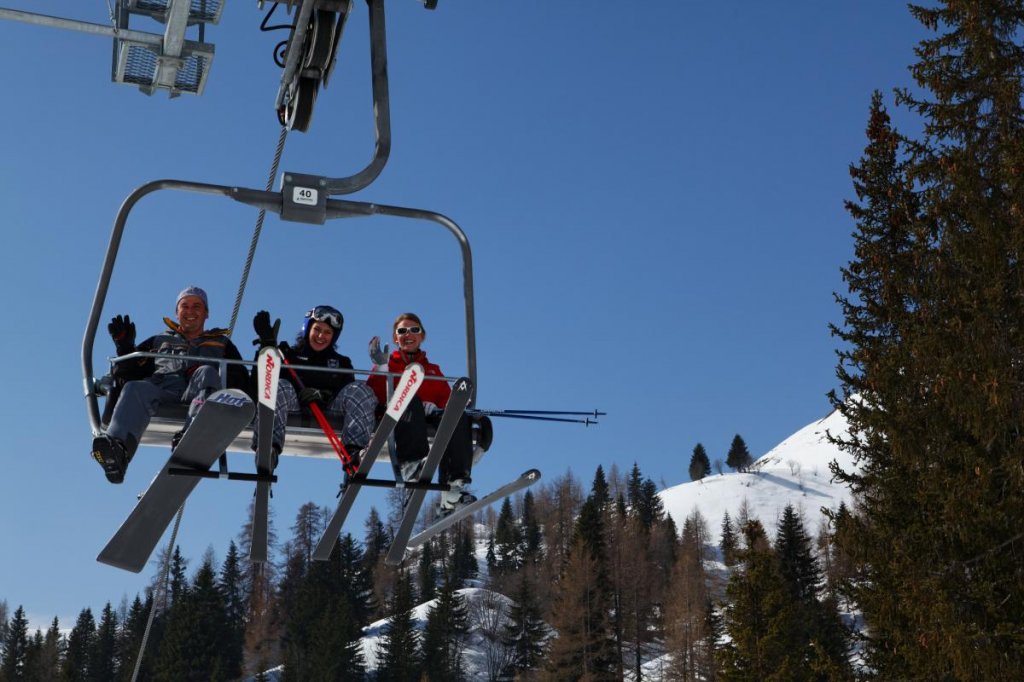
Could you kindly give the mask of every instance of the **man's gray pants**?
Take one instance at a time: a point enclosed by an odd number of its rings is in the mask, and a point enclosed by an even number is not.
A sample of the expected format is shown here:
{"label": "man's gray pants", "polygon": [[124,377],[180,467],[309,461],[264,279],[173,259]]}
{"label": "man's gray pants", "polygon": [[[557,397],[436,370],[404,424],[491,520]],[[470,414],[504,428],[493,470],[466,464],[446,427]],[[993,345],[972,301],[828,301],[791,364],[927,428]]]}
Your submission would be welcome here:
{"label": "man's gray pants", "polygon": [[217,367],[204,365],[199,367],[187,378],[181,374],[156,374],[148,378],[127,382],[123,387],[106,432],[110,436],[124,443],[129,454],[133,454],[150,420],[161,405],[190,402],[186,423],[193,418],[208,394],[224,387]]}

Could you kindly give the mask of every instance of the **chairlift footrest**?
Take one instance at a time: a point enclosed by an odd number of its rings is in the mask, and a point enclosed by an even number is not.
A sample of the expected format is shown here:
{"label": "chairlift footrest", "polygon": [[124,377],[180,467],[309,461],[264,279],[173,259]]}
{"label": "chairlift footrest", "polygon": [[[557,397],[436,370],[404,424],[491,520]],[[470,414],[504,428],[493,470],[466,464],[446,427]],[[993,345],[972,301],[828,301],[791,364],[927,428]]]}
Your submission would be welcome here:
{"label": "chairlift footrest", "polygon": [[204,470],[185,468],[169,468],[167,472],[169,476],[186,476],[211,479],[222,479],[253,482],[263,482],[276,483],[279,478],[273,474],[254,474],[234,472],[223,473],[213,470]]}
{"label": "chairlift footrest", "polygon": [[442,491],[448,491],[451,487],[447,484],[417,481],[411,482],[400,481],[393,479],[387,479],[365,478],[354,477],[349,479],[347,485],[355,485],[369,487],[392,488],[402,488],[412,490]]}

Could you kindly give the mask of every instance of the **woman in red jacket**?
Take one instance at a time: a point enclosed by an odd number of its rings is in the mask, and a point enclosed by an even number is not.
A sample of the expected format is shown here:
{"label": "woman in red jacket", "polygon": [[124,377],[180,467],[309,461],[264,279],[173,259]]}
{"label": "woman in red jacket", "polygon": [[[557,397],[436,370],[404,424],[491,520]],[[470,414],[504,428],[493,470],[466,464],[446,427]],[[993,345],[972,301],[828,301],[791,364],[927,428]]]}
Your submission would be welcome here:
{"label": "woman in red jacket", "polygon": [[[451,389],[447,382],[428,378],[444,376],[439,366],[429,361],[421,346],[427,334],[421,319],[414,313],[402,313],[393,322],[393,341],[397,349],[388,356],[386,346],[381,350],[379,337],[372,338],[369,345],[370,356],[377,369],[399,374],[411,363],[420,363],[427,377],[395,429],[396,453],[405,481],[416,480],[428,451],[427,424],[431,423],[436,426],[451,394]],[[472,430],[469,418],[463,414],[454,432],[440,463],[439,482],[448,484],[452,490],[441,493],[441,515],[449,513],[460,505],[467,504],[477,499],[464,489],[470,483],[473,458]],[[386,404],[386,385],[384,375],[373,375],[366,381],[376,394],[381,404]]]}

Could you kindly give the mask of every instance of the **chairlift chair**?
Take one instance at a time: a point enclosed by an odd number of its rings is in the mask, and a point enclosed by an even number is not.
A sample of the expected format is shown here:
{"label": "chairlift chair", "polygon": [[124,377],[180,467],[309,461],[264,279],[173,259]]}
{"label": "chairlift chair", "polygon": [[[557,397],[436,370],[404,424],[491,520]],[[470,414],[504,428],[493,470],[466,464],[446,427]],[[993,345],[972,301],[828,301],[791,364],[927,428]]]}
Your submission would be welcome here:
{"label": "chairlift chair", "polygon": [[[141,199],[155,192],[172,191],[219,195],[256,208],[276,213],[286,221],[321,225],[337,219],[382,215],[435,223],[445,228],[457,241],[461,252],[467,363],[467,375],[477,387],[474,298],[471,249],[466,235],[456,223],[442,214],[426,210],[330,198],[335,195],[353,193],[368,186],[382,171],[390,152],[390,121],[383,0],[368,0],[370,14],[372,87],[376,137],[374,156],[364,168],[348,177],[333,178],[289,172],[283,173],[279,192],[171,179],[157,180],[138,187],[123,202],[115,219],[87,323],[82,346],[82,369],[88,418],[93,435],[98,435],[103,429],[99,398],[107,393],[110,381],[96,375],[93,365],[94,345],[118,251],[130,212]],[[334,454],[327,438],[318,427],[293,419],[288,428],[283,454],[331,458]],[[171,404],[158,410],[140,441],[142,445],[169,445],[171,436],[182,428],[186,407]],[[322,12],[345,9],[345,15],[352,5],[349,0],[305,0],[300,9],[312,13],[315,7]],[[320,57],[321,74],[326,77],[329,73],[344,17],[339,17],[331,33],[332,55],[326,64]],[[489,423],[473,429],[478,455],[489,447],[491,440]],[[251,452],[251,429],[247,429],[231,444],[230,451]],[[137,5],[151,0],[122,0]],[[314,52],[320,49],[315,43],[327,39],[314,37]],[[222,365],[222,375],[226,374],[226,365]],[[295,34],[303,24],[298,21]]]}

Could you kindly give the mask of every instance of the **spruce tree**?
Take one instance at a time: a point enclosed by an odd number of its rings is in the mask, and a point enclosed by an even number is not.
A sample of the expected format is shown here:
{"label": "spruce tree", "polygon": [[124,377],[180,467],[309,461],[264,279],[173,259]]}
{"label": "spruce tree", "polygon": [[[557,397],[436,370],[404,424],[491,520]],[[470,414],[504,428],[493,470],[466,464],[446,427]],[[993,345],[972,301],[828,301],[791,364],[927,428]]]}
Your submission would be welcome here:
{"label": "spruce tree", "polygon": [[346,600],[350,617],[358,629],[369,624],[378,607],[375,600],[371,572],[362,560],[363,552],[359,545],[351,535],[345,533],[337,545],[337,559],[333,573],[337,578],[336,589]]}
{"label": "spruce tree", "polygon": [[724,626],[730,641],[718,650],[721,667],[721,679],[727,681],[780,679],[796,682],[808,679],[808,672],[804,663],[804,651],[801,645],[799,613],[788,594],[775,557],[759,521],[751,520],[742,529],[746,546],[740,554],[741,565],[732,573],[726,589],[727,601],[724,614]]}
{"label": "spruce tree", "polygon": [[26,667],[29,645],[28,624],[24,610],[20,605],[7,625],[3,642],[3,648],[2,663],[0,663],[0,671],[5,679],[10,681],[22,679]]}
{"label": "spruce tree", "polygon": [[291,530],[293,534],[284,547],[284,573],[277,587],[276,601],[280,606],[278,614],[282,628],[280,644],[287,679],[300,680],[306,678],[311,637],[321,604],[316,589],[316,582],[310,583],[310,573],[315,567],[312,557],[318,537],[322,528],[322,515],[320,509],[311,501],[300,507]]}
{"label": "spruce tree", "polygon": [[638,463],[634,462],[628,478],[626,482],[626,492],[628,499],[628,505],[635,510],[638,504],[641,493],[641,489],[643,478]]}
{"label": "spruce tree", "polygon": [[[37,629],[33,635],[27,639],[27,645],[25,651],[24,664],[21,675],[16,679],[28,682],[33,682],[45,680],[40,674],[42,650],[43,650],[44,640],[42,632]],[[0,666],[0,681],[4,681],[8,679]],[[57,674],[49,679],[57,679],[59,675],[59,670]]]}
{"label": "spruce tree", "polygon": [[429,680],[442,680],[456,682],[466,679],[466,672],[463,656],[469,629],[467,608],[463,597],[456,591],[456,587],[450,579],[446,579],[438,592],[434,607],[428,611],[422,646],[423,662],[423,672]]}
{"label": "spruce tree", "polygon": [[657,493],[657,486],[650,478],[646,478],[641,484],[637,500],[633,503],[633,507],[645,531],[650,531],[654,524],[661,521],[665,514],[664,507],[660,497]]}
{"label": "spruce tree", "polygon": [[212,555],[208,554],[197,571],[193,582],[174,604],[169,612],[165,634],[161,642],[154,674],[156,680],[202,680],[227,679],[225,656],[229,639],[225,600],[218,588]]}
{"label": "spruce tree", "polygon": [[368,567],[374,568],[380,558],[386,554],[391,543],[391,539],[378,512],[375,507],[371,507],[368,517],[365,523],[364,560]]}
{"label": "spruce tree", "polygon": [[335,546],[327,562],[314,562],[300,591],[298,607],[293,610],[293,621],[288,624],[289,645],[286,650],[284,679],[293,680],[320,679],[331,680],[336,679],[355,680],[362,679],[365,673],[365,662],[359,640],[371,610],[372,590],[368,571],[362,562],[362,551],[350,534],[345,533]]}
{"label": "spruce tree", "polygon": [[729,514],[726,510],[723,515],[721,530],[719,547],[723,562],[727,566],[734,566],[738,542],[734,528]]}
{"label": "spruce tree", "polygon": [[486,547],[485,560],[490,575],[494,576],[498,574],[498,562],[495,547],[495,540],[493,531],[489,533]]}
{"label": "spruce tree", "polygon": [[394,594],[387,607],[390,614],[384,627],[378,651],[377,681],[382,682],[419,682],[422,656],[420,645],[420,638],[412,615],[413,599],[411,579],[406,571],[400,570],[397,576]]}
{"label": "spruce tree", "polygon": [[691,481],[696,481],[700,480],[709,474],[711,470],[711,464],[705,448],[701,443],[697,443],[693,450],[689,464],[688,471]]}
{"label": "spruce tree", "polygon": [[87,607],[80,612],[72,629],[68,636],[66,652],[63,669],[63,678],[69,682],[86,682],[91,679],[90,672],[90,664],[96,636],[96,623],[90,608]]}
{"label": "spruce tree", "polygon": [[535,564],[543,558],[543,539],[540,521],[537,517],[535,498],[531,490],[527,490],[523,496],[521,525],[523,530],[523,562],[529,564]]}
{"label": "spruce tree", "polygon": [[245,633],[245,620],[247,604],[241,560],[236,543],[231,541],[219,575],[218,588],[223,597],[226,621],[225,650],[223,654],[224,674],[229,678],[237,678],[242,676]]}
{"label": "spruce tree", "polygon": [[780,574],[791,602],[790,606],[796,611],[800,652],[802,652],[804,668],[826,671],[835,678],[850,679],[852,674],[848,659],[849,646],[834,601],[822,601],[820,594],[823,580],[819,564],[814,554],[801,517],[791,505],[787,505],[779,522],[776,536],[775,549]]}
{"label": "spruce tree", "polygon": [[303,678],[296,678],[286,675],[290,679],[341,680],[348,682],[357,682],[364,679],[366,674],[366,665],[359,639],[362,633],[351,613],[349,602],[343,598],[335,598],[321,610],[320,618],[313,628],[308,660],[308,675]]}
{"label": "spruce tree", "polygon": [[735,470],[741,472],[745,472],[753,461],[746,444],[742,437],[736,433],[732,441],[727,455],[726,464]]}
{"label": "spruce tree", "polygon": [[35,679],[39,682],[46,682],[61,679],[61,665],[64,655],[65,640],[61,631],[58,618],[54,617],[44,636],[36,665],[36,674]]}
{"label": "spruce tree", "polygon": [[419,589],[420,601],[428,601],[435,598],[437,587],[437,572],[434,562],[433,542],[428,542],[422,547],[417,564],[417,570],[419,581]]}
{"label": "spruce tree", "polygon": [[109,602],[107,602],[102,611],[100,620],[97,626],[95,642],[91,652],[89,666],[91,679],[98,681],[103,680],[114,680],[117,675],[117,659],[116,655],[117,639],[119,627],[117,618]]}
{"label": "spruce tree", "polygon": [[544,644],[548,636],[548,629],[542,618],[542,612],[531,571],[524,570],[519,572],[513,599],[502,634],[502,641],[510,653],[508,666],[502,673],[505,677],[514,678],[517,673],[523,673],[537,668],[544,662]]}
{"label": "spruce tree", "polygon": [[522,564],[524,544],[523,534],[516,517],[512,510],[511,499],[506,497],[503,501],[494,532],[496,564],[494,568],[498,574],[509,574],[517,570]]}
{"label": "spruce tree", "polygon": [[813,554],[810,541],[801,517],[791,504],[787,504],[778,525],[775,543],[775,551],[779,561],[781,574],[791,596],[794,600],[808,605],[817,599],[822,580],[820,568]]}
{"label": "spruce tree", "polygon": [[[118,634],[117,645],[117,661],[116,665],[118,672],[117,679],[121,682],[131,681],[145,632],[150,608],[152,607],[152,596],[148,595],[145,604],[137,594],[126,615]],[[143,666],[140,670],[139,679],[147,679],[151,677],[147,663],[153,657],[143,654]]]}
{"label": "spruce tree", "polygon": [[919,43],[911,72],[919,88],[899,92],[897,102],[921,118],[924,132],[918,140],[903,140],[893,130],[881,106],[873,101],[865,154],[853,172],[858,201],[849,206],[857,228],[854,259],[844,273],[851,295],[840,298],[845,323],[836,331],[846,344],[838,370],[844,393],[835,400],[851,425],[851,436],[845,444],[861,462],[860,471],[847,477],[858,497],[858,513],[843,541],[859,568],[854,595],[869,625],[868,664],[884,678],[1009,679],[1024,669],[1024,649],[1013,634],[1024,620],[1024,584],[1019,575],[1024,549],[1019,520],[1024,517],[1024,440],[1020,439],[1024,375],[1024,283],[1019,276],[1024,240],[1024,119],[1022,101],[1024,7],[1016,0],[945,0],[930,8],[912,6],[911,12],[932,35]]}
{"label": "spruce tree", "polygon": [[460,523],[455,530],[457,535],[451,562],[450,573],[457,586],[464,586],[467,581],[477,577],[479,573],[479,565],[476,557],[473,524],[469,523],[464,524]]}
{"label": "spruce tree", "polygon": [[611,499],[610,489],[605,476],[602,465],[598,465],[592,485],[591,490],[591,496],[599,508],[604,509],[610,503]]}

